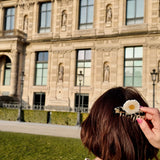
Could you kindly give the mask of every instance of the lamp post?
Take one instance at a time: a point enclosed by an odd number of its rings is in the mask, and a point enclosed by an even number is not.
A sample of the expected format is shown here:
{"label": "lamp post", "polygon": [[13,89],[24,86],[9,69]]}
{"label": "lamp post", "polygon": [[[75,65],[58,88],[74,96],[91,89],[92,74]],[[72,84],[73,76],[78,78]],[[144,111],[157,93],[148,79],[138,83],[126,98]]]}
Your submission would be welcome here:
{"label": "lamp post", "polygon": [[158,73],[157,73],[155,69],[153,69],[151,73],[150,73],[152,78],[153,86],[153,108],[155,108],[155,84],[157,76]]}
{"label": "lamp post", "polygon": [[83,79],[84,74],[83,76],[82,71],[79,71],[81,72],[77,75],[79,79],[79,91],[78,104],[77,117],[77,126],[80,126],[81,122],[80,117],[81,110],[80,109],[80,103],[81,89],[81,83]]}
{"label": "lamp post", "polygon": [[20,104],[18,112],[18,116],[17,120],[21,122],[22,120],[22,99],[23,91],[24,77],[24,73],[22,70],[21,77],[21,86],[20,99]]}

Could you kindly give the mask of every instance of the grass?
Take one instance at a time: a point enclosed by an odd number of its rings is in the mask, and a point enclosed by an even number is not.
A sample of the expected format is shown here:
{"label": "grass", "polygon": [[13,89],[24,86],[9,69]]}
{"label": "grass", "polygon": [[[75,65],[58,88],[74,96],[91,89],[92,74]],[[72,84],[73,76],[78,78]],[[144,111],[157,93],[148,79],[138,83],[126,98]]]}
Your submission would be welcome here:
{"label": "grass", "polygon": [[[86,158],[94,159],[93,155],[88,153],[88,150],[84,148],[80,140],[81,139],[66,138],[47,136],[35,135],[18,133],[0,132],[0,160],[83,160]],[[158,159],[160,159],[160,151],[158,154]]]}
{"label": "grass", "polygon": [[88,153],[87,149],[84,148],[80,140],[81,139],[66,138],[47,136],[35,135],[16,133],[0,132],[0,160],[83,160],[87,157],[88,158],[94,159],[94,156]]}

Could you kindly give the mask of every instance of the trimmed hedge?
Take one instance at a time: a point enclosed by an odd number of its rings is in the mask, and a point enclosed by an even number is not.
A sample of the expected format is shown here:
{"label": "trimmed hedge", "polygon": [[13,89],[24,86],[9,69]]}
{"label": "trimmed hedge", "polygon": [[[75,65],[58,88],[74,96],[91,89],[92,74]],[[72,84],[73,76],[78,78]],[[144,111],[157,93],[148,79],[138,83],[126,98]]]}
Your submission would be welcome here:
{"label": "trimmed hedge", "polygon": [[71,126],[76,125],[77,117],[77,113],[71,112],[52,112],[51,117],[51,122],[52,124],[67,125],[73,125]]}
{"label": "trimmed hedge", "polygon": [[24,121],[26,122],[30,122],[43,123],[47,123],[47,111],[35,110],[23,110],[24,117]]}
{"label": "trimmed hedge", "polygon": [[[24,110],[22,111],[23,121],[26,122],[44,123],[48,123],[48,122],[52,124],[65,125],[75,126],[77,122],[77,113],[75,112],[58,112],[54,111],[50,112],[51,114],[47,111],[33,110]],[[16,121],[18,116],[18,109],[12,109],[0,108],[0,120],[5,120]],[[81,122],[85,120],[88,115],[88,113],[81,113]]]}
{"label": "trimmed hedge", "polygon": [[0,119],[3,120],[16,121],[18,116],[18,110],[16,109],[12,109],[0,108]]}

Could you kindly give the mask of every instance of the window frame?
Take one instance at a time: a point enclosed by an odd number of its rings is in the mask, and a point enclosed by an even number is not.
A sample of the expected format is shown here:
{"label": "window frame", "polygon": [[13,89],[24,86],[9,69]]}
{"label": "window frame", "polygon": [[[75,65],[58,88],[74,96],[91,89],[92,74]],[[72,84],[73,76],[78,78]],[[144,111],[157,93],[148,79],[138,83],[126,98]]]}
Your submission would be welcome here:
{"label": "window frame", "polygon": [[[46,86],[47,85],[48,73],[48,60],[46,61],[39,61],[37,60],[38,56],[38,54],[42,53],[44,58],[45,56],[43,55],[47,53],[47,55],[48,53],[47,58],[49,55],[48,51],[38,51],[37,53],[36,51],[35,60],[35,76],[34,85],[37,86]],[[42,64],[42,68],[39,68],[42,70],[41,83],[42,84],[37,84],[37,76],[38,78],[37,73],[38,67],[37,69],[37,64]],[[43,75],[44,69],[47,69],[47,78],[46,76],[47,80],[46,78],[46,83],[45,85],[43,81],[43,77],[44,73]],[[45,64],[47,64],[47,68],[44,67]]]}
{"label": "window frame", "polygon": [[[51,32],[51,27],[52,23],[51,25],[52,20],[52,5],[51,1],[46,1],[48,2],[40,2],[39,6],[39,10],[38,14],[39,12],[38,17],[39,17],[38,20],[38,33],[47,33]],[[50,2],[51,8],[50,10],[45,10],[44,13],[45,11],[45,27],[41,27],[41,22],[42,18],[41,20],[42,10],[41,9],[43,4],[49,4]],[[46,26],[47,24],[47,20],[49,19],[46,18],[49,12],[50,12],[50,27],[48,27]],[[48,6],[49,5],[45,6],[48,7]],[[45,31],[40,31],[43,30]]]}
{"label": "window frame", "polygon": [[[15,7],[11,6],[13,7],[5,7],[4,10],[4,14],[3,19],[4,17],[3,22],[3,30],[6,31],[13,31],[15,28],[15,17],[16,13],[15,15],[16,10]],[[7,29],[7,17],[11,17],[10,20],[9,26],[10,25],[11,27],[11,22],[13,19],[13,25],[12,23],[13,27],[14,28],[9,27],[11,28]],[[14,9],[14,16],[13,14],[7,16],[7,10],[10,9]],[[13,10],[11,11],[12,13],[13,11]]]}
{"label": "window frame", "polygon": [[[134,84],[135,78],[134,74],[135,68],[141,67],[142,73],[143,71],[143,46],[128,46],[124,48],[124,72],[123,77],[124,77],[123,80],[123,86],[128,87],[126,86],[135,87],[142,87],[142,83],[143,73],[141,75],[141,85],[136,85]],[[125,64],[127,61],[133,62],[133,65],[132,66],[128,66],[128,68],[132,68],[132,77],[131,75],[132,81],[132,85],[127,85],[125,84],[126,80],[126,76],[127,78],[125,71],[125,70],[127,66]],[[140,47],[142,48],[142,57],[140,58],[135,58],[134,56],[136,52],[135,53],[135,48],[137,48]],[[126,50],[126,48],[133,48],[133,57],[131,58],[125,58]],[[134,63],[136,61],[141,61],[142,63],[142,65],[140,66],[135,66]],[[137,75],[136,77],[138,77]]]}
{"label": "window frame", "polygon": [[[89,47],[88,49],[77,49],[76,52],[76,70],[75,75],[76,73],[75,78],[75,86],[79,86],[78,77],[79,72],[78,74],[78,68],[82,68],[83,80],[81,82],[81,86],[90,86],[91,85],[91,81],[90,79],[89,85],[85,85],[85,78],[86,80],[85,72],[85,68],[90,68],[90,74],[91,72],[91,65],[92,55],[92,51]],[[91,56],[90,60],[86,60],[85,58],[82,60],[78,60],[78,55],[79,51],[84,51],[84,57],[86,57],[86,51],[88,51],[89,49]],[[84,63],[84,66],[82,67],[78,67],[78,62]],[[90,67],[85,67],[85,64],[88,62],[90,62]],[[90,76],[91,78],[91,75]]]}
{"label": "window frame", "polygon": [[[3,78],[3,86],[9,86],[11,82],[11,61],[9,57],[6,57],[4,69]],[[6,79],[8,79],[8,77],[6,77],[6,71],[9,70],[10,72],[9,79],[9,83],[6,83]],[[9,63],[10,63],[10,67],[5,66]]]}
{"label": "window frame", "polygon": [[[136,5],[138,0],[133,0],[135,5],[134,12],[134,17],[132,18],[127,18],[128,5],[127,4],[129,0],[126,0],[126,12],[125,16],[126,14],[125,19],[125,25],[129,26],[130,25],[134,25],[143,24],[144,22],[145,8],[145,0],[143,0],[143,17],[137,17],[136,12],[137,14],[137,6]],[[142,20],[142,22],[137,23],[136,24],[137,20]],[[132,21],[132,23],[131,24],[126,21]]]}
{"label": "window frame", "polygon": [[[78,25],[78,30],[92,29],[93,28],[94,18],[94,1],[96,0],[93,0],[93,4],[91,5],[88,5],[88,1],[90,0],[87,0],[87,5],[82,6],[81,4],[81,0],[79,0],[79,10]],[[86,9],[86,13],[87,11],[86,15],[85,19],[86,17],[86,23],[80,23],[81,19],[81,14],[82,10],[81,12],[82,7],[85,7]],[[92,15],[93,13],[92,17],[93,21],[91,23],[87,23],[88,19],[88,11],[89,13],[88,8],[91,6],[93,7],[93,11]],[[81,28],[81,26],[86,26],[83,28]],[[88,28],[89,25],[90,25],[92,26]]]}
{"label": "window frame", "polygon": [[[33,95],[33,97],[34,95],[33,100],[34,98],[33,105],[37,106],[36,105],[44,107],[43,106],[45,106],[46,98],[46,93],[44,92],[34,92]],[[40,95],[40,102],[39,103],[41,104],[35,104],[35,95]],[[42,103],[43,96],[42,98],[43,95],[44,97],[44,105]]]}
{"label": "window frame", "polygon": [[[80,111],[84,112],[88,112],[89,108],[89,93],[80,93]],[[78,109],[79,97],[79,93],[75,93],[75,102],[74,100],[75,111],[79,110]],[[88,103],[86,107],[83,107],[87,104],[84,104],[85,99],[83,98],[87,97],[88,99],[87,98]],[[76,102],[77,100],[77,104]]]}

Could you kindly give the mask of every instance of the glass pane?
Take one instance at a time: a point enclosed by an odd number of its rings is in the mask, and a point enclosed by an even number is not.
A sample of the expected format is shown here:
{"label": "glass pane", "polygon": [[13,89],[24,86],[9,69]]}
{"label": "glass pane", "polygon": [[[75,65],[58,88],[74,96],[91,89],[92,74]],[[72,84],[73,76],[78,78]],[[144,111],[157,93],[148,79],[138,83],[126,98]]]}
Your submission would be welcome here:
{"label": "glass pane", "polygon": [[133,68],[131,67],[126,67],[125,70],[125,76],[132,76],[133,74]]}
{"label": "glass pane", "polygon": [[126,15],[127,13],[127,18],[134,18],[135,16],[135,0],[128,0],[127,3],[127,12]]}
{"label": "glass pane", "polygon": [[132,77],[125,77],[125,81],[123,82],[125,82],[124,86],[132,86],[132,80],[133,82]]}
{"label": "glass pane", "polygon": [[44,4],[41,4],[41,11],[46,11],[46,3],[42,3]]}
{"label": "glass pane", "polygon": [[133,58],[133,47],[128,47],[126,48],[125,49],[125,58]]}
{"label": "glass pane", "polygon": [[85,59],[87,60],[91,60],[91,50],[86,50]]}
{"label": "glass pane", "polygon": [[144,17],[144,0],[136,0],[136,17]]}
{"label": "glass pane", "polygon": [[92,23],[93,21],[93,6],[89,6],[91,7],[88,7],[88,14],[87,21],[88,23]]}
{"label": "glass pane", "polygon": [[141,78],[142,74],[142,67],[135,67],[134,70],[134,76],[140,76]]}
{"label": "glass pane", "polygon": [[85,85],[86,86],[90,86],[91,77],[89,76],[85,76],[84,86]]}
{"label": "glass pane", "polygon": [[84,62],[78,62],[77,65],[77,67],[84,67]]}
{"label": "glass pane", "polygon": [[81,70],[82,74],[84,74],[83,69],[84,68],[77,68],[77,74],[79,74]]}
{"label": "glass pane", "polygon": [[36,66],[36,68],[42,68],[43,66],[43,64],[41,63],[37,63]]}
{"label": "glass pane", "polygon": [[48,52],[45,52],[44,55],[43,61],[44,59],[44,61],[48,61]]}
{"label": "glass pane", "polygon": [[143,22],[143,18],[137,18],[139,19],[135,19],[135,24],[142,24]]}
{"label": "glass pane", "polygon": [[133,61],[125,61],[125,66],[133,66]]}
{"label": "glass pane", "polygon": [[86,29],[90,29],[94,27],[93,26],[92,24],[88,24],[84,27],[86,27]]}
{"label": "glass pane", "polygon": [[80,24],[86,23],[87,19],[87,8],[86,7],[82,7],[81,9],[80,16]]}
{"label": "glass pane", "polygon": [[40,27],[45,27],[46,21],[46,12],[42,12],[41,15],[41,22]]}
{"label": "glass pane", "polygon": [[126,24],[129,25],[135,24],[135,20],[131,20],[133,19],[129,20],[131,19],[127,19]]}
{"label": "glass pane", "polygon": [[47,77],[48,73],[48,69],[43,69],[43,77]]}
{"label": "glass pane", "polygon": [[88,0],[88,5],[93,5],[94,4],[94,0]]}
{"label": "glass pane", "polygon": [[36,77],[36,85],[41,85],[41,77]]}
{"label": "glass pane", "polygon": [[48,68],[48,63],[43,63],[43,68]]}
{"label": "glass pane", "polygon": [[85,68],[85,78],[87,75],[87,77],[91,76],[91,69],[89,68]]}
{"label": "glass pane", "polygon": [[10,30],[11,27],[10,22],[11,21],[10,17],[7,17],[6,22],[6,28],[4,29],[9,30]]}
{"label": "glass pane", "polygon": [[87,5],[87,0],[81,0],[81,6]]}
{"label": "glass pane", "polygon": [[47,12],[47,16],[46,19],[47,17],[46,23],[47,21],[46,27],[50,27],[51,25],[51,12]]}
{"label": "glass pane", "polygon": [[90,68],[91,66],[91,62],[85,62],[85,67]]}
{"label": "glass pane", "polygon": [[141,60],[137,61],[139,60],[135,61],[134,62],[134,66],[142,66],[142,61]]}
{"label": "glass pane", "polygon": [[43,61],[43,52],[39,52],[38,54],[37,52],[37,61]]}
{"label": "glass pane", "polygon": [[11,15],[11,8],[7,8],[6,11],[6,16]]}
{"label": "glass pane", "polygon": [[42,69],[37,69],[36,72],[36,77],[42,77]]}
{"label": "glass pane", "polygon": [[78,53],[78,60],[84,60],[84,50],[79,50]]}
{"label": "glass pane", "polygon": [[[79,79],[78,75],[80,72],[81,70],[82,74],[84,74],[83,69],[84,68],[77,68],[77,79],[76,77],[77,81],[76,84],[79,85]],[[82,83],[83,85],[83,81],[82,79]]]}
{"label": "glass pane", "polygon": [[51,2],[48,2],[47,5],[47,10],[51,10]]}
{"label": "glass pane", "polygon": [[42,85],[46,85],[47,83],[47,78],[45,77],[43,77]]}
{"label": "glass pane", "polygon": [[10,21],[11,25],[10,23],[10,29],[13,30],[14,28],[14,16],[11,17],[11,23]]}
{"label": "glass pane", "polygon": [[142,85],[142,77],[134,77],[134,86],[141,87]]}
{"label": "glass pane", "polygon": [[5,72],[4,81],[4,85],[10,85],[10,78],[11,70],[10,69],[6,69]]}
{"label": "glass pane", "polygon": [[6,69],[5,72],[5,77],[10,78],[11,69],[10,71],[10,69]]}
{"label": "glass pane", "polygon": [[15,15],[15,8],[12,8],[12,15]]}
{"label": "glass pane", "polygon": [[135,52],[134,57],[137,58],[142,58],[143,52],[143,47],[135,47]]}

